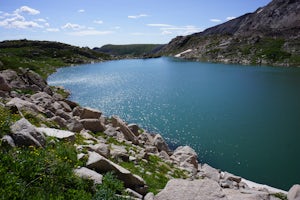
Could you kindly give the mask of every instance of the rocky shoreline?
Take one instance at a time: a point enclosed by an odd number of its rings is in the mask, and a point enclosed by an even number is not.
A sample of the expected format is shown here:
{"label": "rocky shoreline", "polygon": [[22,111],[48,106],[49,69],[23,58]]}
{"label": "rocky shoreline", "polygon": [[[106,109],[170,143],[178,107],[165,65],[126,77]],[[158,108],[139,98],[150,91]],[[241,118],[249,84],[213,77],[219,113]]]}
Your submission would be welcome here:
{"label": "rocky shoreline", "polygon": [[[240,177],[214,168],[206,164],[198,163],[196,152],[190,146],[180,146],[172,152],[160,134],[151,134],[134,124],[128,124],[117,116],[105,117],[100,111],[90,108],[85,108],[67,99],[67,92],[62,88],[49,86],[46,81],[33,71],[22,69],[18,72],[11,70],[0,71],[0,106],[20,115],[21,119],[10,126],[10,133],[2,137],[2,142],[13,148],[17,146],[31,146],[44,147],[49,137],[61,140],[75,141],[74,146],[76,147],[78,159],[86,163],[74,170],[75,174],[85,179],[93,180],[95,184],[101,184],[104,173],[112,171],[123,181],[128,195],[133,199],[157,200],[174,199],[221,199],[233,200],[237,199],[266,200],[286,199],[286,194],[289,200],[295,200],[300,198],[300,185],[293,186],[289,192],[251,182]],[[155,194],[149,191],[149,184],[139,175],[126,168],[129,163],[138,173],[154,179],[159,175],[169,181],[165,187]],[[162,167],[167,170],[159,173],[155,170],[149,171],[144,167],[155,159],[157,169]],[[39,121],[39,125],[34,125],[29,121],[28,116]]]}

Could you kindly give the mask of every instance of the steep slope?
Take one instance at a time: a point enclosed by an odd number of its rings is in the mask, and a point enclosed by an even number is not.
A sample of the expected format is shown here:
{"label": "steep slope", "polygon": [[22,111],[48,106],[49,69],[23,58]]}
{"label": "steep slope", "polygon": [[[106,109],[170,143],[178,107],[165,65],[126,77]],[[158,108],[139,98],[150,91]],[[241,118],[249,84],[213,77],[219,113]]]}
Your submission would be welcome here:
{"label": "steep slope", "polygon": [[111,59],[109,55],[103,53],[97,52],[88,48],[82,48],[62,43],[57,42],[43,41],[19,40],[12,40],[10,41],[6,41],[0,42],[0,70],[7,69],[18,69],[19,67],[28,68],[37,72],[45,77],[48,74],[54,71],[56,67],[67,66],[74,64],[78,64],[94,62]]}
{"label": "steep slope", "polygon": [[246,14],[222,24],[205,30],[205,31],[186,36],[179,36],[172,40],[168,45],[164,46],[159,53],[163,55],[168,55],[197,60],[219,62],[249,64],[261,64],[291,66],[300,66],[300,1],[294,0],[274,0],[266,6],[258,9],[255,12]]}

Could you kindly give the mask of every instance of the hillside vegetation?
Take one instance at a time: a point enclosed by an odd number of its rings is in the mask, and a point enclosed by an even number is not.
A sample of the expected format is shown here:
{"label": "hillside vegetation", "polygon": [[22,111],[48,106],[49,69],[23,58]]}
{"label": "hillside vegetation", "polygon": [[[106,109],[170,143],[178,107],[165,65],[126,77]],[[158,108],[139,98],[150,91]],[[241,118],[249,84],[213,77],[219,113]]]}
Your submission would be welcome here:
{"label": "hillside vegetation", "polygon": [[94,62],[98,62],[111,59],[110,55],[95,51],[88,48],[82,48],[69,45],[57,42],[41,41],[19,40],[13,40],[11,41],[6,41],[0,42],[0,70],[9,69],[28,68],[42,75],[44,78],[51,73],[54,72],[57,67],[68,66],[76,64],[80,64]]}
{"label": "hillside vegetation", "polygon": [[201,32],[186,36],[180,36],[173,39],[170,43],[166,45],[159,51],[158,55],[162,55],[175,56],[194,60],[216,62],[263,65],[286,66],[300,66],[300,1],[288,0],[274,0],[266,6],[258,9],[255,12],[246,14],[222,24],[212,27]]}
{"label": "hillside vegetation", "polygon": [[108,44],[110,45],[105,45],[100,48],[95,48],[93,49],[99,52],[106,53],[116,56],[129,57],[144,57],[154,53],[155,52],[159,50],[162,46],[161,44],[140,44],[120,45],[114,45]]}

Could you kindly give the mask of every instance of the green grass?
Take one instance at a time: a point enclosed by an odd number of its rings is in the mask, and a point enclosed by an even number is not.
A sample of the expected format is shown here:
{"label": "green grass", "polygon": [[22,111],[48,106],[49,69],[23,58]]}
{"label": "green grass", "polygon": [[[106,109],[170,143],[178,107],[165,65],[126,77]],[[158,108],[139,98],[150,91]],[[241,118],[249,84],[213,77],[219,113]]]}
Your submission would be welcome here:
{"label": "green grass", "polygon": [[55,145],[49,145],[44,148],[36,148],[32,146],[24,148],[12,148],[8,150],[2,147],[0,149],[0,199],[91,199],[93,194],[92,187],[92,182],[84,180],[74,175],[73,170],[77,165],[77,155],[75,149],[71,143],[57,142]]}
{"label": "green grass", "polygon": [[45,78],[51,73],[55,72],[56,68],[65,66],[69,66],[73,64],[79,64],[88,63],[92,61],[96,61],[107,60],[111,59],[109,55],[102,53],[94,51],[88,48],[81,48],[61,43],[55,42],[40,41],[20,40],[14,40],[10,41],[6,41],[0,42],[0,60],[2,64],[0,66],[0,70],[8,69],[12,69],[17,70],[21,67],[24,68],[28,68],[36,72]]}
{"label": "green grass", "polygon": [[7,108],[0,106],[0,138],[4,136],[5,134],[9,134],[10,132],[10,126],[15,122],[21,118],[22,117],[18,114],[11,113],[11,111]]}
{"label": "green grass", "polygon": [[136,164],[132,162],[123,162],[119,164],[133,173],[138,175],[141,176],[149,187],[149,192],[154,192],[152,193],[156,194],[162,189],[163,189],[169,180],[170,179],[167,175],[168,173],[171,177],[176,178],[187,178],[185,172],[179,169],[177,169],[173,166],[162,161],[159,157],[154,155],[150,155],[148,161],[146,162],[142,160],[137,163],[139,164]]}

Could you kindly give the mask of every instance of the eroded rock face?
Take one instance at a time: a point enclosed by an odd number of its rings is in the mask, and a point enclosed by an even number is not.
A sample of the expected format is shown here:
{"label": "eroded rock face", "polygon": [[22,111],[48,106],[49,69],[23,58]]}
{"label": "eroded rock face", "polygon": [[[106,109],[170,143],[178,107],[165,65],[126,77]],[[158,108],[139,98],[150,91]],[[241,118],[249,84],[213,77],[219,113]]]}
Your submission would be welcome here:
{"label": "eroded rock face", "polygon": [[292,187],[289,191],[287,196],[288,198],[288,200],[300,200],[300,185],[297,184],[297,185],[292,186]]}
{"label": "eroded rock face", "polygon": [[196,174],[198,169],[197,153],[190,147],[188,146],[180,146],[175,150],[173,154],[170,158],[181,167],[185,169],[193,174]]}
{"label": "eroded rock face", "polygon": [[167,144],[164,140],[160,134],[156,134],[153,140],[153,145],[156,146],[159,151],[164,151],[169,152],[170,150]]}
{"label": "eroded rock face", "polygon": [[138,143],[138,139],[135,135],[128,127],[122,119],[121,119],[117,116],[112,116],[111,121],[112,119],[112,123],[114,127],[119,127],[121,132],[124,134],[125,139],[131,141],[136,144]]}
{"label": "eroded rock face", "polygon": [[36,130],[36,127],[34,126],[28,121],[24,118],[22,118],[11,126],[10,128],[12,133],[12,137],[14,141],[17,146],[31,146],[31,145],[40,147],[44,146],[46,142],[45,137],[43,134]]}
{"label": "eroded rock face", "polygon": [[102,184],[102,180],[103,176],[100,174],[96,172],[85,167],[80,167],[82,168],[75,169],[74,172],[76,175],[84,179],[92,180],[94,183],[95,184]]}
{"label": "eroded rock face", "polygon": [[1,75],[0,76],[0,90],[5,91],[11,91],[11,87]]}
{"label": "eroded rock face", "polygon": [[154,200],[181,200],[185,199],[192,200],[228,200],[221,188],[215,181],[208,179],[194,180],[192,181],[180,179],[171,179],[167,184],[165,188],[155,196]]}
{"label": "eroded rock face", "polygon": [[105,126],[103,125],[99,119],[83,119],[81,120],[80,121],[80,122],[86,130],[89,130],[93,132],[103,132],[105,130]]}
{"label": "eroded rock face", "polygon": [[124,181],[125,187],[131,188],[132,189],[143,195],[147,194],[146,193],[145,181],[140,177],[131,173],[131,172],[117,164],[107,159],[99,154],[95,152],[88,152],[89,158],[88,157],[87,167],[101,173],[105,173],[108,172],[113,171],[120,180]]}
{"label": "eroded rock face", "polygon": [[54,137],[59,139],[63,139],[71,141],[74,141],[75,139],[75,134],[73,132],[62,130],[51,128],[36,128],[36,130],[50,137]]}
{"label": "eroded rock face", "polygon": [[83,108],[83,109],[80,116],[81,119],[99,119],[102,113],[100,111],[90,108]]}

